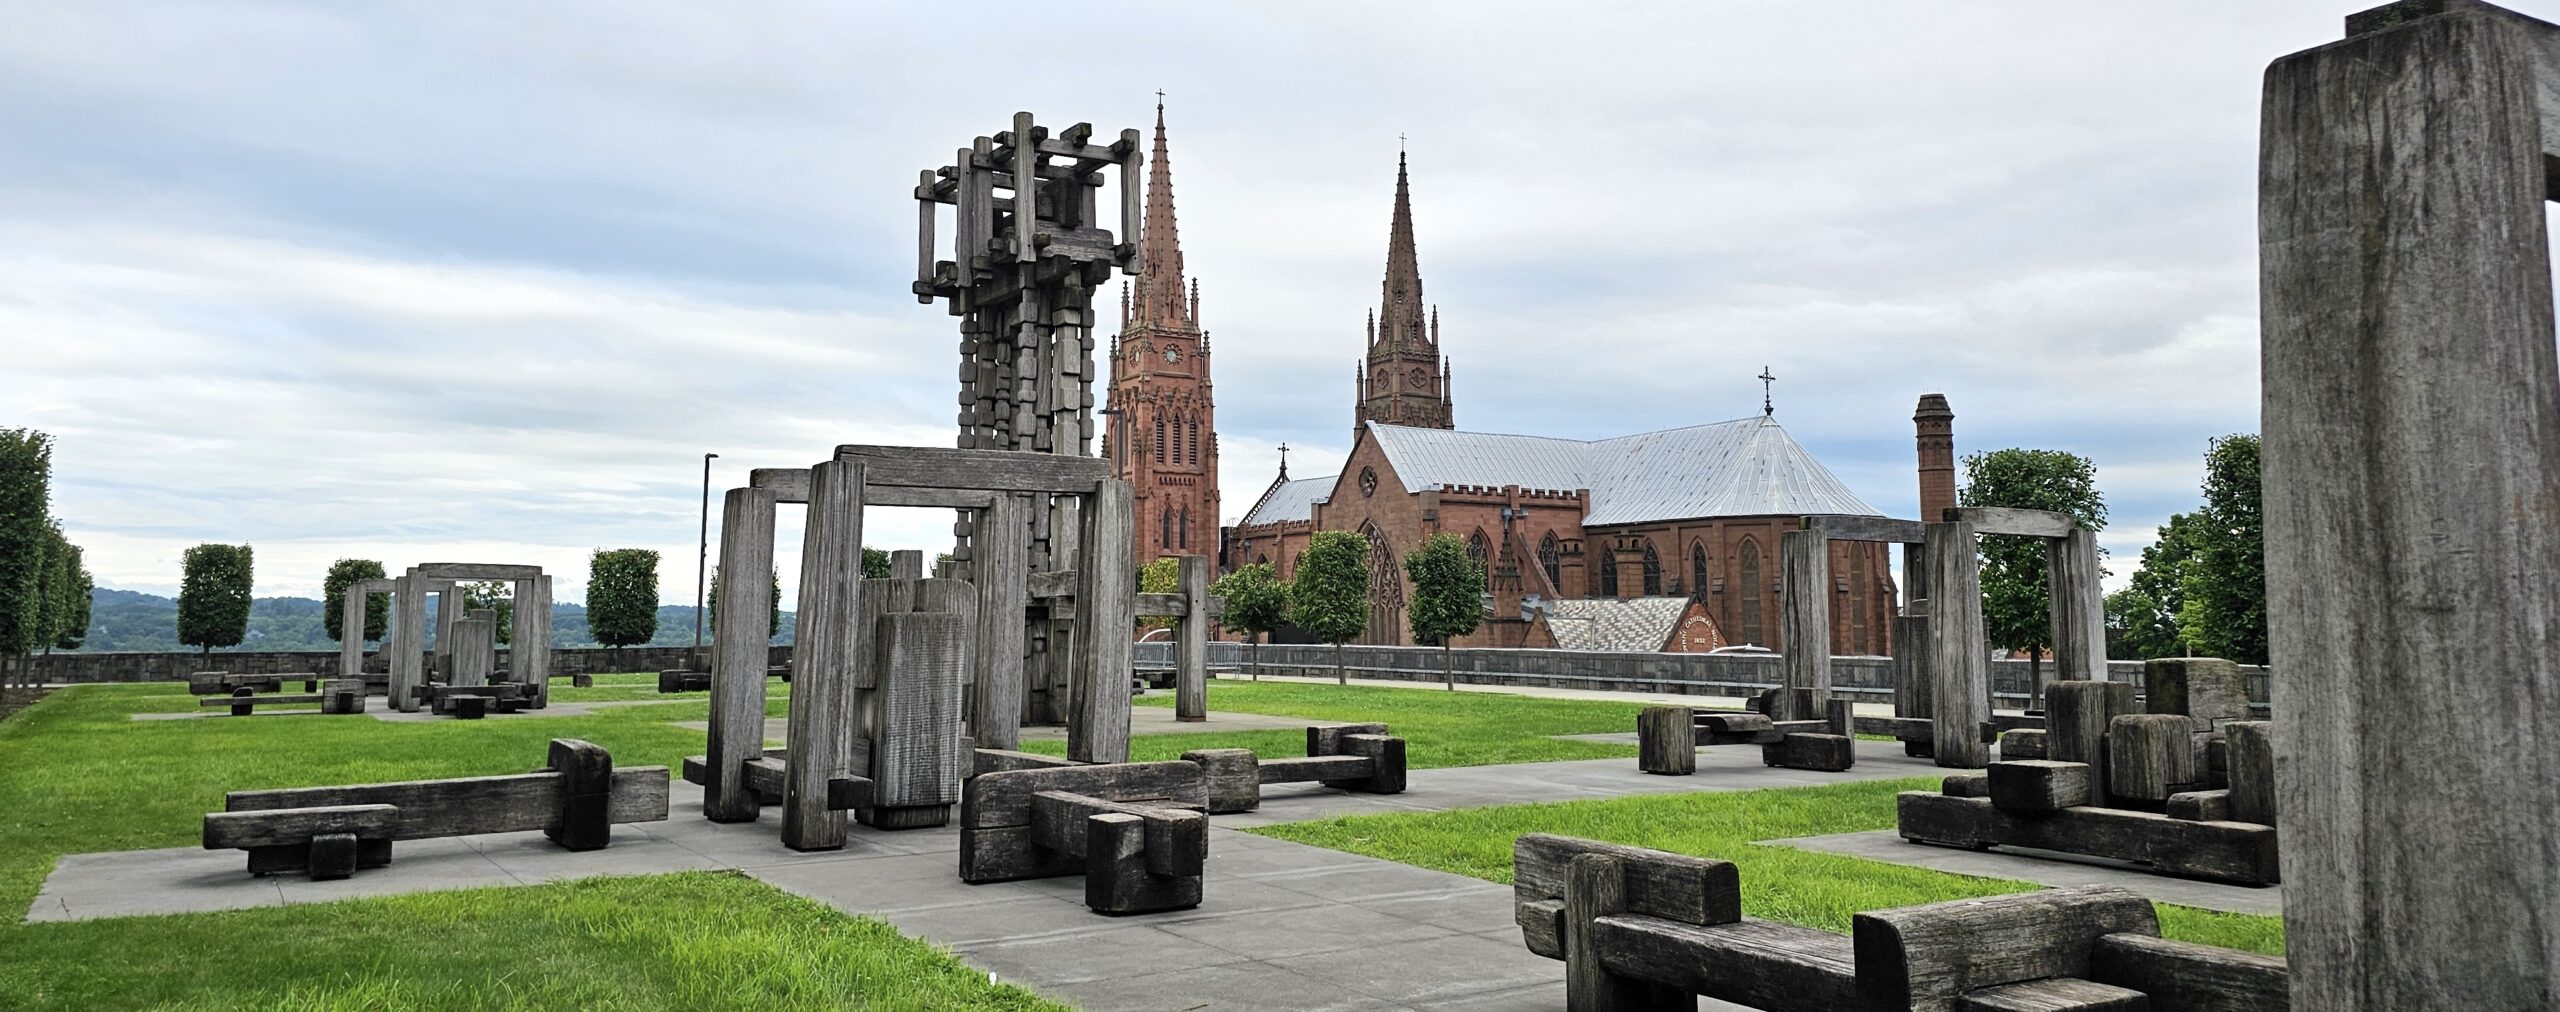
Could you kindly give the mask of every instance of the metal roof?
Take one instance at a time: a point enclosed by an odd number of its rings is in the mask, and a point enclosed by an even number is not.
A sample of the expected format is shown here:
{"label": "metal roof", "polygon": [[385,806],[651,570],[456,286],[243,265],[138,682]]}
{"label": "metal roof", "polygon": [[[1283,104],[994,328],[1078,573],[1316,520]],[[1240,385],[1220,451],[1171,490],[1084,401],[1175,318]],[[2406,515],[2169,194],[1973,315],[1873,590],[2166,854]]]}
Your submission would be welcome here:
{"label": "metal roof", "polygon": [[1878,516],[1882,513],[1861,500],[1769,417],[1752,417],[1594,441],[1406,427],[1372,422],[1369,429],[1402,482],[1410,489],[1511,485],[1552,491],[1590,490],[1592,503],[1585,527],[1707,517],[1824,514]]}
{"label": "metal roof", "polygon": [[1338,474],[1281,482],[1268,491],[1240,523],[1244,526],[1312,519],[1313,505],[1326,500],[1338,479]]}
{"label": "metal roof", "polygon": [[1685,597],[1642,597],[1630,599],[1563,599],[1547,603],[1547,621],[1560,649],[1620,652],[1655,652],[1664,649],[1690,601]]}

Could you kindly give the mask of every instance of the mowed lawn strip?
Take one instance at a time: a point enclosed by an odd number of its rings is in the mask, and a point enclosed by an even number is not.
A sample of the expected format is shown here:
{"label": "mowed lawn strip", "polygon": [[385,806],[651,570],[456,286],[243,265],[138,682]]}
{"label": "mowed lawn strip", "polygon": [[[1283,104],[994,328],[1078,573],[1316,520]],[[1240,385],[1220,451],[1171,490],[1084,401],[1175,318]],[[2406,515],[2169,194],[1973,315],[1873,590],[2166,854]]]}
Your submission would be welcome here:
{"label": "mowed lawn strip", "polygon": [[[1935,790],[1938,778],[1925,777],[1805,788],[1636,796],[1603,800],[1529,804],[1422,814],[1339,817],[1253,829],[1255,833],[1507,883],[1512,881],[1512,842],[1521,834],[1539,831],[1732,861],[1738,868],[1747,915],[1846,933],[1855,912],[2036,890],[2034,883],[1976,878],[1843,856],[1761,845],[1759,841],[1893,828],[1895,793],[1906,790]],[[2274,954],[2282,952],[2282,920],[2158,904],[2164,934],[2169,937]]]}
{"label": "mowed lawn strip", "polygon": [[132,721],[132,713],[200,709],[180,684],[155,683],[68,687],[0,723],[0,907],[7,922],[27,907],[58,854],[197,845],[204,814],[220,810],[229,790],[345,784],[528,772],[544,765],[548,741],[556,736],[589,739],[610,751],[617,766],[675,765],[703,748],[703,733],[673,726],[670,721],[705,720],[708,705],[699,700],[606,708],[580,717],[515,716],[474,721],[385,722],[367,716],[315,714],[155,721]]}
{"label": "mowed lawn strip", "polygon": [[692,872],[661,876],[596,878],[536,886],[473,889],[240,911],[37,925],[0,932],[0,1007],[14,1010],[201,1009],[376,1010],[587,1009],[928,1010],[952,1009],[1063,1012],[1067,1007],[1001,983],[874,919],[854,917],[729,872]]}
{"label": "mowed lawn strip", "polygon": [[[1421,769],[1548,761],[1635,757],[1634,745],[1559,740],[1550,736],[1633,731],[1642,704],[1599,700],[1561,699],[1487,693],[1454,693],[1435,689],[1216,680],[1208,684],[1209,710],[1343,722],[1382,722],[1407,741],[1408,768]],[[1247,747],[1266,757],[1304,755],[1304,730],[1262,730],[1141,735],[1132,738],[1132,761],[1175,760],[1185,749]],[[1028,751],[1063,756],[1063,743],[1033,740],[1021,746]],[[1139,706],[1171,707],[1171,693],[1152,693],[1135,700]]]}

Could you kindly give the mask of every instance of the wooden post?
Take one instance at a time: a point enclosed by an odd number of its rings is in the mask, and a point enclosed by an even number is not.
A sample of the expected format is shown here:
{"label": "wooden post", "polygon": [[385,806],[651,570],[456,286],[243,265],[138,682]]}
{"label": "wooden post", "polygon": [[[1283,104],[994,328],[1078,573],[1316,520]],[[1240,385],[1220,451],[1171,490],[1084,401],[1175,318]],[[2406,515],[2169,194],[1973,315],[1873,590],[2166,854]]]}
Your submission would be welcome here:
{"label": "wooden post", "polygon": [[785,782],[782,843],[795,851],[836,849],[844,844],[846,812],[829,807],[830,781],[850,775],[849,694],[853,653],[862,643],[853,617],[860,614],[860,556],[864,468],[861,463],[830,460],[812,466],[795,643],[795,666],[787,735],[789,752]]}
{"label": "wooden post", "polygon": [[1204,721],[1206,712],[1206,677],[1207,631],[1210,622],[1208,584],[1209,561],[1205,556],[1188,555],[1180,557],[1178,564],[1178,592],[1185,600],[1186,609],[1175,630],[1174,641],[1176,680],[1175,710],[1177,721]]}
{"label": "wooden post", "polygon": [[510,653],[513,679],[528,686],[528,705],[534,708],[547,707],[550,652],[551,577],[546,573],[529,579],[515,581],[515,597],[510,634]]}
{"label": "wooden post", "polygon": [[414,690],[424,682],[423,633],[426,623],[423,581],[413,575],[405,574],[398,578],[395,593],[392,654],[387,690],[392,706],[401,712],[416,712],[420,705]]}
{"label": "wooden post", "polygon": [[1025,619],[1029,530],[1028,499],[1018,495],[997,495],[973,525],[972,562],[978,605],[971,674],[970,731],[977,748],[1010,749],[1018,746],[1025,689]]}
{"label": "wooden post", "polygon": [[748,487],[729,490],[724,497],[720,551],[721,593],[715,607],[715,637],[711,668],[712,684],[706,754],[710,770],[704,801],[705,816],[715,822],[754,821],[760,806],[739,770],[744,763],[763,756],[767,692],[768,636],[758,635],[771,627],[776,496],[770,489]]}
{"label": "wooden post", "polygon": [[[2047,541],[2048,550],[2051,642],[2055,656],[2054,681],[2108,681],[2102,578],[2095,533],[2077,526],[2067,536]],[[2030,708],[2041,705],[2041,686],[2031,688]]]}
{"label": "wooden post", "polygon": [[1980,726],[1991,717],[1989,666],[1981,604],[1979,565],[1973,525],[1963,522],[1928,523],[1926,558],[1933,595],[1930,600],[1928,667],[1932,681],[1933,755],[1939,767],[1980,768],[1988,763],[1988,745],[1981,740]]}
{"label": "wooden post", "polygon": [[433,670],[435,680],[450,681],[453,671],[453,652],[451,648],[454,624],[464,616],[463,597],[457,581],[441,580],[435,588],[437,614],[435,619],[436,633],[434,641]]}
{"label": "wooden post", "polygon": [[341,607],[341,629],[338,676],[342,678],[355,678],[361,676],[364,653],[363,646],[368,597],[368,581],[358,580],[349,586],[342,596]]}
{"label": "wooden post", "polygon": [[[1934,687],[1928,661],[1932,647],[1929,637],[1929,619],[1923,615],[1905,615],[1893,618],[1890,668],[1893,677],[1895,716],[1906,718],[1931,718],[1934,714]],[[1931,743],[1926,741],[1905,741],[1905,755],[1919,757],[1933,755]]]}
{"label": "wooden post", "polygon": [[[1828,537],[1819,531],[1798,530],[1782,533],[1779,546],[1782,573],[1780,607],[1782,691],[1777,694],[1772,715],[1777,720],[1821,720],[1829,698],[1831,683],[1829,601],[1831,590],[1828,560]],[[1810,710],[1800,710],[1799,701],[1810,690]]]}
{"label": "wooden post", "polygon": [[2560,848],[2560,751],[2550,724],[2560,670],[2560,416],[2545,202],[2556,137],[2545,133],[2559,28],[2482,4],[2443,0],[2383,8],[2349,18],[2350,39],[2276,60],[2265,76],[2260,195],[2265,535],[2285,911],[2293,1008],[2340,1012],[2430,1008],[2548,1008],[2560,1003]]}
{"label": "wooden post", "polygon": [[1119,763],[1128,761],[1135,583],[1131,552],[1133,497],[1132,485],[1115,478],[1099,482],[1084,507],[1077,556],[1076,630],[1071,675],[1074,687],[1069,724],[1068,758],[1091,763]]}
{"label": "wooden post", "polygon": [[493,611],[482,609],[456,621],[451,630],[449,684],[459,687],[475,687],[489,684],[495,656],[495,620]]}

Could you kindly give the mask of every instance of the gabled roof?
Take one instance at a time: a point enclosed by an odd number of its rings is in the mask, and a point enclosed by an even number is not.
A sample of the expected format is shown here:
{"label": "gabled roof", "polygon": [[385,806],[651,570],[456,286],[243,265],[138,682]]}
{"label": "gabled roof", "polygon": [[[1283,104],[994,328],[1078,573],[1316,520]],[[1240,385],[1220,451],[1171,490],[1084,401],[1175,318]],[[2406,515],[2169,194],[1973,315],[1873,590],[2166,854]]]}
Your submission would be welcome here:
{"label": "gabled roof", "polygon": [[1280,522],[1312,520],[1314,504],[1325,501],[1338,480],[1338,474],[1325,476],[1276,482],[1240,522],[1240,527]]}
{"label": "gabled roof", "polygon": [[1546,619],[1560,649],[1617,652],[1655,652],[1663,649],[1691,601],[1686,597],[1644,597],[1629,599],[1567,599],[1548,602]]}
{"label": "gabled roof", "polygon": [[1770,417],[1754,417],[1593,441],[1405,427],[1372,422],[1369,430],[1407,489],[1513,485],[1551,491],[1590,490],[1592,503],[1585,527],[1719,516],[1832,514],[1878,516],[1880,512],[1857,497]]}

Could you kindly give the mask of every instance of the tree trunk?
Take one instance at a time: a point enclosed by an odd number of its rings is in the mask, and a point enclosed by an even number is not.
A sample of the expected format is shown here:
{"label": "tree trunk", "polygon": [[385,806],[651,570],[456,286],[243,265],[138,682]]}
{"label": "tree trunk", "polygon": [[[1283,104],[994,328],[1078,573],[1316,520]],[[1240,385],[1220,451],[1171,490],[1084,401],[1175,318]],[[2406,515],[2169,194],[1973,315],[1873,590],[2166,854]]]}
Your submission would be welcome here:
{"label": "tree trunk", "polygon": [[1253,633],[1248,635],[1248,669],[1251,680],[1258,681],[1259,674],[1258,655],[1258,649],[1262,633]]}
{"label": "tree trunk", "polygon": [[1454,692],[1453,662],[1450,644],[1448,638],[1444,637],[1442,641],[1442,649],[1444,661],[1444,688],[1448,691]]}
{"label": "tree trunk", "polygon": [[1335,652],[1337,679],[1337,685],[1347,685],[1347,677],[1345,673],[1343,657],[1343,646],[1342,642],[1335,642]]}

